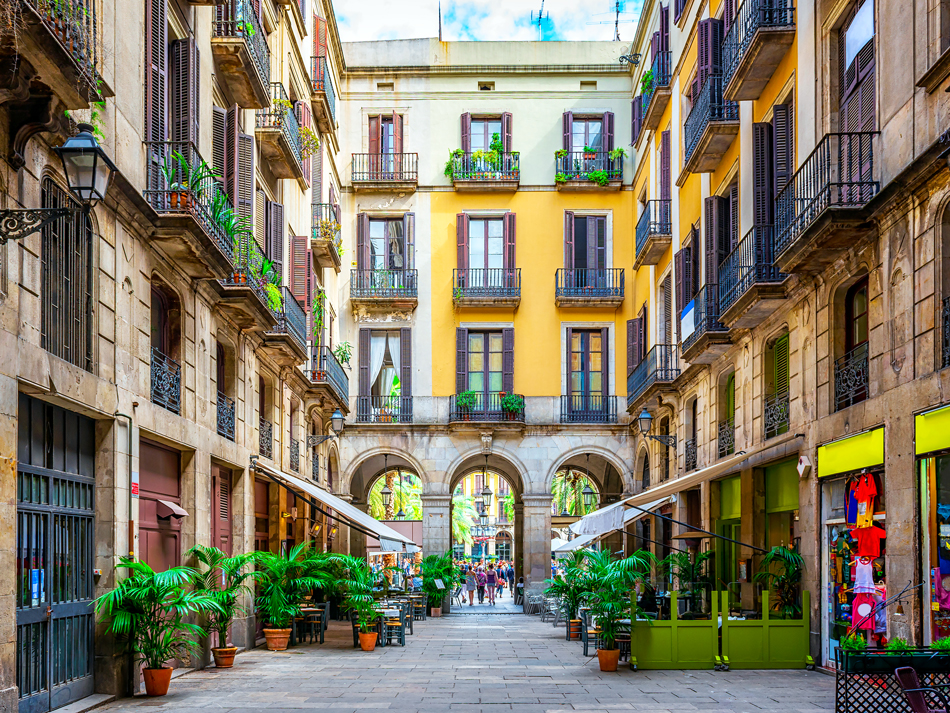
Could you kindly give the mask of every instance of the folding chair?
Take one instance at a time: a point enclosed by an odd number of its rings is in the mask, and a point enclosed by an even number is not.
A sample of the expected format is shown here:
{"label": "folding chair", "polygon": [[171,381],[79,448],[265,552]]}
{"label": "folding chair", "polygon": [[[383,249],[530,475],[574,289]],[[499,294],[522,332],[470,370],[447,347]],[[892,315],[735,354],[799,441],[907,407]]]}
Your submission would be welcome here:
{"label": "folding chair", "polygon": [[455,590],[452,596],[452,600],[460,607],[464,605],[462,593],[463,589],[462,586],[458,586]]}

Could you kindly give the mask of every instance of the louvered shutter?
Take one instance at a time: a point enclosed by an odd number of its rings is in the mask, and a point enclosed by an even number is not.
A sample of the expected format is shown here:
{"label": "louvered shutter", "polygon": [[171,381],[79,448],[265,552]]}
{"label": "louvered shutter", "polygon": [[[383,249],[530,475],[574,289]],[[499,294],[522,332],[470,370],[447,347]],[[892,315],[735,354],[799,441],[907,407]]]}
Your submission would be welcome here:
{"label": "louvered shutter", "polygon": [[314,15],[314,56],[319,57],[327,55],[326,45],[327,33],[327,21],[318,15]]}
{"label": "louvered shutter", "polygon": [[369,231],[370,233],[369,218],[366,213],[359,213],[357,216],[357,267],[358,271],[371,270]]}
{"label": "louvered shutter", "polygon": [[505,214],[504,219],[504,253],[503,260],[505,269],[510,272],[506,274],[506,279],[504,284],[509,287],[514,285],[514,279],[513,274],[516,267],[516,213],[510,212]]}
{"label": "louvered shutter", "polygon": [[403,141],[403,116],[394,112],[393,115],[393,152],[396,154],[402,154],[404,150]]}
{"label": "louvered shutter", "polygon": [[724,237],[721,251],[720,262],[722,262],[738,243],[739,223],[739,195],[738,184],[733,184],[730,188],[728,200],[729,210],[729,228],[728,232]]}
{"label": "louvered shutter", "polygon": [[468,329],[464,328],[457,328],[456,333],[456,393],[461,393],[468,390],[467,385],[468,367]]}
{"label": "louvered shutter", "polygon": [[307,307],[308,312],[310,307],[307,297],[309,275],[311,268],[310,245],[309,236],[290,236],[291,257],[289,286],[292,294],[297,300]]}
{"label": "louvered shutter", "polygon": [[284,261],[283,257],[284,241],[284,229],[285,225],[284,216],[283,205],[279,203],[268,201],[267,206],[267,254],[270,259],[277,267],[278,272],[282,272],[282,268]]}
{"label": "louvered shutter", "polygon": [[718,253],[719,197],[713,196],[705,199],[705,242],[705,276],[704,285],[718,284]]}
{"label": "louvered shutter", "polygon": [[773,190],[775,182],[773,177],[774,159],[772,154],[773,142],[773,128],[771,123],[754,123],[753,128],[753,157],[753,223],[755,227],[771,225],[773,221],[773,213],[774,201]]}
{"label": "louvered shutter", "polygon": [[461,115],[461,147],[463,152],[468,153],[472,152],[471,145],[471,114],[466,112]]}
{"label": "louvered shutter", "polygon": [[255,196],[255,239],[261,251],[266,252],[267,246],[267,223],[266,206],[267,202],[265,193],[261,190],[257,190]]}
{"label": "louvered shutter", "polygon": [[379,154],[381,150],[381,119],[379,115],[368,117],[368,152],[374,155]]}
{"label": "louvered shutter", "polygon": [[674,257],[676,315],[677,323],[677,334],[681,334],[681,315],[684,307],[688,301],[686,293],[687,293],[689,281],[688,271],[688,267],[690,259],[689,248],[687,247],[677,252]]}
{"label": "louvered shutter", "polygon": [[674,22],[678,22],[683,10],[684,0],[674,0]]}
{"label": "louvered shutter", "polygon": [[777,340],[773,348],[774,379],[775,395],[789,394],[789,336],[787,333]]}
{"label": "louvered shutter", "polygon": [[[146,140],[150,142],[161,142],[167,140],[165,99],[167,82],[166,49],[167,39],[166,0],[147,0],[145,37],[146,47],[145,125]],[[165,156],[163,147],[154,144],[150,149],[148,179],[148,186],[155,189],[163,188],[163,179],[160,168],[165,159],[171,159],[171,155]]]}
{"label": "louvered shutter", "polygon": [[662,284],[663,298],[663,320],[662,325],[663,337],[661,343],[668,344],[673,344],[672,325],[672,316],[673,306],[671,276],[668,274],[664,279]]}
{"label": "louvered shutter", "polygon": [[415,250],[415,214],[411,212],[403,214],[403,233],[405,237],[405,246],[406,252],[405,269],[410,270],[415,268],[414,256]]}
{"label": "louvered shutter", "polygon": [[[735,0],[723,0],[723,5],[724,9],[723,14],[723,37],[729,32],[734,20],[736,3]],[[763,9],[763,13],[767,11]]]}
{"label": "louvered shutter", "polygon": [[457,228],[456,232],[457,242],[457,267],[462,273],[461,278],[462,284],[459,286],[464,286],[464,281],[466,277],[465,273],[469,268],[469,215],[460,212],[457,216]]}
{"label": "louvered shutter", "polygon": [[641,335],[642,331],[639,317],[627,321],[627,369],[628,377],[641,361]]}
{"label": "louvered shutter", "polygon": [[571,211],[565,211],[564,234],[564,267],[569,270],[574,268],[574,213]]}
{"label": "louvered shutter", "polygon": [[238,178],[237,185],[238,199],[235,208],[239,216],[245,219],[248,226],[252,225],[254,193],[254,137],[243,133],[238,135]]}
{"label": "louvered shutter", "polygon": [[774,183],[773,194],[776,198],[791,178],[794,171],[794,129],[793,125],[794,115],[789,105],[775,105],[773,109],[772,127],[773,131],[773,177]]}
{"label": "louvered shutter", "polygon": [[671,134],[670,130],[662,131],[661,138],[660,169],[660,198],[663,200],[671,200]]}
{"label": "louvered shutter", "polygon": [[[309,100],[298,100],[295,104],[295,113],[301,128],[312,130],[312,118]],[[311,182],[311,156],[301,158],[302,171],[308,187]]]}
{"label": "louvered shutter", "polygon": [[613,112],[605,112],[603,116],[603,133],[604,137],[603,142],[603,151],[611,151],[614,147],[614,121],[615,117]]}
{"label": "louvered shutter", "polygon": [[313,156],[311,172],[312,199],[312,203],[316,204],[322,202],[323,190],[323,146],[322,141],[320,145],[317,149]]}
{"label": "louvered shutter", "polygon": [[[194,38],[173,40],[170,47],[172,67],[171,101],[172,105],[170,114],[172,123],[171,141],[198,146],[199,138],[198,120],[200,115],[199,96],[200,92],[199,79],[199,52]],[[190,146],[181,150],[184,156],[191,150]]]}
{"label": "louvered shutter", "polygon": [[661,32],[657,29],[651,37],[651,44],[650,42],[651,52],[650,57],[651,63],[656,60],[661,50]]}
{"label": "louvered shutter", "polygon": [[638,316],[639,324],[639,348],[638,363],[642,361],[647,356],[648,334],[647,329],[648,325],[647,310],[647,304],[645,301]]}
{"label": "louvered shutter", "polygon": [[568,111],[563,113],[562,120],[562,148],[570,153],[572,150],[572,134],[573,116],[572,112]]}
{"label": "louvered shutter", "polygon": [[501,117],[502,121],[502,133],[503,151],[507,153],[512,152],[513,115],[509,112],[504,112]]}
{"label": "louvered shutter", "polygon": [[503,355],[503,363],[502,361],[503,373],[502,390],[510,393],[514,391],[514,329],[510,328],[506,328],[502,330]]}
{"label": "louvered shutter", "polygon": [[212,481],[212,497],[214,501],[214,546],[230,556],[232,551],[231,544],[231,484],[230,472],[223,468],[214,467]]}
{"label": "louvered shutter", "polygon": [[[665,7],[661,5],[660,10],[660,32],[661,36],[660,47],[661,52],[668,52],[670,49],[670,8],[668,3]],[[663,64],[660,69],[665,73],[669,73],[670,66]]]}
{"label": "louvered shutter", "polygon": [[707,19],[699,22],[697,26],[697,75],[692,94],[691,100],[694,106],[698,99],[698,95],[704,85],[709,73],[710,58],[709,37],[709,33],[708,26],[711,20]]}
{"label": "louvered shutter", "polygon": [[642,95],[637,95],[633,100],[631,106],[631,145],[635,144],[638,138],[642,121]]}
{"label": "louvered shutter", "polygon": [[[698,87],[700,92],[709,76],[722,74],[721,46],[723,35],[723,20],[712,18],[698,22],[698,29]],[[698,98],[694,96],[693,100],[694,104]]]}
{"label": "louvered shutter", "polygon": [[239,197],[239,143],[238,138],[240,131],[239,121],[240,111],[239,106],[235,105],[228,109],[225,118],[225,134],[224,169],[223,176],[226,190],[233,206],[237,206]]}
{"label": "louvered shutter", "polygon": [[212,167],[215,173],[219,176],[222,183],[225,183],[226,170],[225,166],[226,144],[226,119],[227,113],[225,109],[213,105],[212,110]]}
{"label": "louvered shutter", "polygon": [[410,397],[412,394],[412,353],[411,328],[405,327],[400,329],[400,350],[401,354],[400,365],[400,388],[401,398]]}
{"label": "louvered shutter", "polygon": [[370,354],[371,330],[366,328],[359,329],[358,344],[359,372],[359,396],[370,396]]}

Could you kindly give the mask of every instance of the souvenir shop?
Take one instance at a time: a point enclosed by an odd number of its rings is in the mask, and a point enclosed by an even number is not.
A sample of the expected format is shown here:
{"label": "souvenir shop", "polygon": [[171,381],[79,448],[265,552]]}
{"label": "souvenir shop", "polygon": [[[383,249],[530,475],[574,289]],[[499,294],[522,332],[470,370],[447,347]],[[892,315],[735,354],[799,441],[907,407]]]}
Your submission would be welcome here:
{"label": "souvenir shop", "polygon": [[864,635],[870,649],[886,645],[887,616],[885,607],[874,609],[886,599],[886,511],[884,453],[884,428],[880,427],[820,446],[817,457],[817,470],[821,492],[821,524],[819,534],[822,550],[821,664],[834,667],[836,649],[842,637],[853,630]]}

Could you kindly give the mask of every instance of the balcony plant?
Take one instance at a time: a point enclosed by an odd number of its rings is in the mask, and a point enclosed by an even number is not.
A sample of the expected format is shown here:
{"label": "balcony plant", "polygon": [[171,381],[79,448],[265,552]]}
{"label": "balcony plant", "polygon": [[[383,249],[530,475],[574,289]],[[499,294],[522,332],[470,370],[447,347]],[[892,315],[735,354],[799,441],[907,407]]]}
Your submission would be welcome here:
{"label": "balcony plant", "polygon": [[301,146],[301,159],[306,159],[316,154],[320,146],[319,136],[309,127],[305,126],[299,126],[299,134]]}
{"label": "balcony plant", "polygon": [[565,183],[569,179],[568,175],[562,172],[557,172],[554,179],[556,184]]}
{"label": "balcony plant", "polygon": [[555,150],[554,154],[557,159],[563,159],[567,157],[568,153],[567,149],[562,149]]}
{"label": "balcony plant", "polygon": [[454,179],[456,175],[457,165],[458,161],[464,157],[463,149],[459,148],[449,152],[449,157],[444,168],[444,174],[447,178]]}
{"label": "balcony plant", "polygon": [[653,87],[654,75],[652,69],[648,69],[641,77],[641,94],[645,95],[649,94]]}
{"label": "balcony plant", "polygon": [[456,406],[462,414],[464,420],[470,420],[470,413],[477,408],[479,393],[469,390],[456,395]]}
{"label": "balcony plant", "polygon": [[300,613],[300,602],[303,596],[316,589],[322,589],[330,583],[330,579],[311,546],[309,541],[294,546],[288,553],[261,552],[256,561],[259,575],[258,586],[257,609],[264,622],[264,632],[269,651],[286,650],[294,618]]}
{"label": "balcony plant", "polygon": [[607,186],[610,180],[609,173],[605,170],[596,170],[586,173],[586,179],[601,186]]}
{"label": "balcony plant", "polygon": [[[176,151],[173,155],[178,165],[178,177],[182,191],[189,191],[196,200],[201,200],[208,187],[214,182],[221,180],[221,176],[215,172],[204,160],[200,160],[193,166],[180,152]],[[186,193],[182,200],[187,201],[188,197]],[[187,205],[182,205],[182,208],[187,208]]]}
{"label": "balcony plant", "polygon": [[352,345],[348,342],[340,342],[333,350],[334,355],[340,363],[349,366],[352,353]]}
{"label": "balcony plant", "polygon": [[515,420],[517,416],[524,412],[524,400],[523,396],[516,394],[504,392],[500,392],[500,397],[501,407],[508,420]]}
{"label": "balcony plant", "polygon": [[623,159],[627,157],[627,153],[624,147],[621,146],[613,149],[607,153],[609,157],[613,162],[619,159]]}
{"label": "balcony plant", "polygon": [[591,160],[595,159],[598,152],[595,148],[589,146],[585,146],[583,150],[584,159]]}
{"label": "balcony plant", "polygon": [[318,341],[324,325],[324,309],[325,291],[318,288],[312,302],[311,310],[312,336]]}
{"label": "balcony plant", "polygon": [[[421,563],[421,570],[423,581],[423,590],[427,596],[427,603],[433,617],[441,617],[442,602],[452,591],[457,581],[458,573],[453,561],[452,552],[448,551],[443,556],[431,555],[424,558]],[[441,589],[438,584],[442,584]]]}

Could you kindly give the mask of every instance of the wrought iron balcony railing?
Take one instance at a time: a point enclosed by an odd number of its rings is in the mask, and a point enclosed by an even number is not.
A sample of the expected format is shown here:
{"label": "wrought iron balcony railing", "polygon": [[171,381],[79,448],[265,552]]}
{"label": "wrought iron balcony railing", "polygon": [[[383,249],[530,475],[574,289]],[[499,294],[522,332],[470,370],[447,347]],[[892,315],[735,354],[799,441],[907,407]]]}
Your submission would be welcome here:
{"label": "wrought iron balcony railing", "polygon": [[335,108],[336,97],[331,75],[327,61],[324,55],[312,57],[312,89],[314,93],[322,93],[325,95],[330,114],[331,122],[335,122]]}
{"label": "wrought iron balcony railing", "polygon": [[319,458],[315,449],[313,453],[312,462],[311,477],[314,482],[320,482],[320,473]]}
{"label": "wrought iron balcony railing", "polygon": [[521,297],[521,268],[471,268],[462,270],[453,269],[453,295],[456,302],[469,298],[486,299],[496,298],[503,299]]}
{"label": "wrought iron balcony railing", "polygon": [[704,131],[711,122],[720,121],[739,121],[739,103],[723,99],[723,75],[711,75],[706,80],[684,124],[685,160],[688,160],[697,146]]}
{"label": "wrought iron balcony railing", "polygon": [[247,46],[260,82],[266,88],[270,83],[270,72],[271,60],[269,47],[266,40],[266,36],[257,14],[249,0],[226,0],[216,5],[212,31],[214,37],[231,37],[242,38]]}
{"label": "wrought iron balcony railing", "polygon": [[515,181],[520,180],[520,154],[516,152],[506,152],[498,154],[493,157],[482,152],[470,153],[452,157],[452,177],[454,181]]}
{"label": "wrought iron balcony railing", "polygon": [[312,355],[312,366],[309,372],[311,382],[315,384],[327,384],[332,388],[342,403],[347,403],[349,398],[348,391],[348,377],[342,366],[330,348],[324,345],[315,348]]}
{"label": "wrought iron balcony railing", "polygon": [[287,287],[282,287],[281,292],[282,298],[281,309],[276,313],[277,321],[273,331],[277,333],[287,333],[305,350],[307,346],[307,318],[304,309]]}
{"label": "wrought iron balcony railing", "polygon": [[176,414],[180,414],[181,400],[181,364],[152,346],[151,353],[151,401],[156,404]]}
{"label": "wrought iron balcony railing", "polygon": [[879,191],[879,183],[874,178],[873,145],[876,132],[827,133],[778,195],[775,202],[775,227],[773,257],[778,258],[827,208],[861,208]]}
{"label": "wrought iron balcony railing", "polygon": [[636,229],[636,255],[640,256],[651,235],[671,235],[672,231],[671,208],[671,200],[664,199],[646,201],[643,212],[638,221]]}
{"label": "wrought iron balcony railing", "polygon": [[418,273],[417,269],[393,270],[372,270],[363,269],[350,272],[350,293],[351,299],[401,299],[418,298]]}
{"label": "wrought iron balcony railing", "polygon": [[339,204],[323,203],[314,203],[312,207],[312,238],[316,240],[329,240],[338,248],[341,244],[341,235],[340,208]]}
{"label": "wrought iron balcony railing", "polygon": [[352,158],[352,182],[388,182],[401,183],[418,181],[418,153],[353,153]]}
{"label": "wrought iron balcony railing", "polygon": [[27,4],[38,13],[44,24],[73,59],[90,87],[97,90],[96,81],[99,75],[100,49],[99,33],[101,20],[98,15],[99,3],[89,0],[26,0]]}
{"label": "wrought iron balcony railing", "polygon": [[594,393],[577,393],[568,395],[560,395],[560,423],[617,423],[617,397]]}
{"label": "wrought iron balcony railing", "polygon": [[610,181],[621,181],[623,176],[623,158],[619,156],[612,159],[607,151],[586,152],[582,151],[576,151],[556,156],[556,182],[571,181],[587,181],[605,184]]}
{"label": "wrought iron balcony railing", "polygon": [[682,341],[683,350],[687,351],[704,335],[709,332],[724,332],[729,330],[719,321],[720,313],[718,300],[719,294],[719,286],[713,282],[703,285],[693,299],[693,331],[689,334],[684,333]]}
{"label": "wrought iron balcony railing", "polygon": [[728,85],[745,54],[749,48],[757,30],[764,29],[794,26],[794,5],[792,0],[745,0],[739,7],[729,31],[723,39],[722,50],[722,58],[724,73],[724,85]]}
{"label": "wrought iron balcony railing", "polygon": [[788,432],[790,422],[789,394],[786,392],[777,394],[769,394],[764,397],[763,406],[764,438],[768,439]]}
{"label": "wrought iron balcony railing", "polygon": [[524,397],[518,394],[507,394],[503,392],[491,392],[487,393],[470,391],[450,397],[450,422],[466,421],[487,422],[497,422],[506,421],[525,422]]}
{"label": "wrought iron balcony railing", "polygon": [[273,459],[273,424],[269,421],[261,418],[259,422],[259,454],[269,459]]}
{"label": "wrought iron balcony railing", "polygon": [[249,287],[260,299],[263,303],[270,308],[271,304],[266,288],[267,280],[261,276],[265,258],[256,241],[252,236],[245,235],[240,238],[234,257],[234,268],[230,277],[220,280],[223,285]]}
{"label": "wrought iron balcony railing", "polygon": [[719,266],[719,309],[721,315],[755,284],[782,282],[786,277],[773,263],[771,254],[773,226],[754,226],[740,241]]}
{"label": "wrought iron balcony railing", "polygon": [[217,395],[217,433],[222,436],[232,441],[235,441],[235,401],[218,390]]}
{"label": "wrought iron balcony railing", "polygon": [[256,125],[258,129],[280,129],[298,165],[302,165],[300,127],[292,105],[282,83],[273,81],[270,85],[271,91],[271,103],[270,107],[258,110],[256,114]]}
{"label": "wrought iron balcony railing", "polygon": [[729,419],[718,422],[717,427],[718,435],[717,439],[718,457],[722,458],[735,452],[735,428],[734,419]]}
{"label": "wrought iron balcony railing", "polygon": [[868,398],[869,386],[869,354],[868,343],[865,342],[835,361],[834,372],[835,412],[864,401]]}
{"label": "wrought iron balcony railing", "polygon": [[650,71],[651,81],[647,84],[642,85],[642,103],[643,111],[646,112],[657,89],[665,87],[669,87],[672,75],[672,51],[661,51],[653,59]]}
{"label": "wrought iron balcony railing", "polygon": [[359,396],[357,400],[357,423],[413,423],[412,396],[391,395],[389,396]]}
{"label": "wrought iron balcony railing", "polygon": [[646,356],[630,373],[627,380],[627,404],[629,409],[648,388],[657,383],[668,383],[674,381],[680,374],[678,349],[676,345],[668,344],[657,344],[648,352]]}
{"label": "wrought iron balcony railing", "polygon": [[942,343],[942,365],[944,368],[950,366],[950,297],[945,297],[942,303],[942,332],[943,336]]}
{"label": "wrought iron balcony railing", "polygon": [[289,462],[291,470],[295,472],[300,472],[300,441],[295,439],[290,439],[289,456]]}
{"label": "wrought iron balcony railing", "polygon": [[625,274],[623,268],[590,269],[586,268],[559,268],[556,272],[556,296],[568,298],[623,298],[625,286]]}
{"label": "wrought iron balcony railing", "polygon": [[697,469],[697,444],[695,436],[694,438],[685,440],[684,443],[685,472],[690,472]]}

